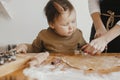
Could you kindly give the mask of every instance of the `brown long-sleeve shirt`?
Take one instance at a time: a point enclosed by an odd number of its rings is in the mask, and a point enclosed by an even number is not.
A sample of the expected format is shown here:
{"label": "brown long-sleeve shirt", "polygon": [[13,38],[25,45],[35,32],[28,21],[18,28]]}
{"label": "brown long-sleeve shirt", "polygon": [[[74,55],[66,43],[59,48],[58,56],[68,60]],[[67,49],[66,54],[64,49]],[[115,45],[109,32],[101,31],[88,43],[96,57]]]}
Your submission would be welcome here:
{"label": "brown long-sleeve shirt", "polygon": [[42,52],[47,51],[51,53],[72,53],[78,48],[78,44],[79,44],[79,48],[86,44],[86,42],[83,37],[82,34],[82,33],[78,28],[71,36],[67,37],[64,37],[57,34],[53,29],[49,28],[47,29],[45,29],[39,32],[38,36],[36,38],[33,42],[31,46],[28,46],[28,52]]}

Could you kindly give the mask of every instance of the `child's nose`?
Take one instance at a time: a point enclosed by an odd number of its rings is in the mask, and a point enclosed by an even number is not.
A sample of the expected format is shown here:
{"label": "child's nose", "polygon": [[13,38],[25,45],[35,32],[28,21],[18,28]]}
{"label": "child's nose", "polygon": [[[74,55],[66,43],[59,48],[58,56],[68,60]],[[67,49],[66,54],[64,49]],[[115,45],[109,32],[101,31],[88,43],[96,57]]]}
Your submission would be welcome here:
{"label": "child's nose", "polygon": [[73,29],[72,25],[69,25],[69,30],[72,30]]}

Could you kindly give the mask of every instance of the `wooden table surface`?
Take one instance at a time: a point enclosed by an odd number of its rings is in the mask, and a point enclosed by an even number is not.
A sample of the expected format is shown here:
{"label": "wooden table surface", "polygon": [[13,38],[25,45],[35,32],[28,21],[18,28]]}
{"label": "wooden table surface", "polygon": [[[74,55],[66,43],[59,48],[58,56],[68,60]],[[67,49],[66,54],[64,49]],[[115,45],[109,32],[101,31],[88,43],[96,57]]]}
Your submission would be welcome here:
{"label": "wooden table surface", "polygon": [[[32,57],[36,55],[34,52],[33,54],[32,53],[28,54],[21,54],[16,56],[18,57],[16,61],[8,63],[4,64],[6,65],[1,65],[0,68],[0,80],[28,80],[26,76],[23,75],[23,70],[26,66],[27,67],[29,66],[25,64],[32,58]],[[100,56],[108,55],[106,56],[120,56],[120,54],[118,53],[104,53],[101,55]],[[75,56],[72,54],[68,54],[70,55],[66,54],[51,54],[51,56]],[[82,55],[78,55],[76,56],[80,56]]]}
{"label": "wooden table surface", "polygon": [[[27,68],[27,63],[30,59],[36,55],[37,54],[28,53],[30,54],[17,54],[17,56],[15,57],[17,57],[16,61],[6,62],[5,64],[1,65],[0,66],[0,80],[27,80],[25,79],[21,79],[22,77],[20,76],[23,76],[22,71],[26,66]],[[16,77],[14,76],[21,77],[18,79],[12,79],[12,76]]]}

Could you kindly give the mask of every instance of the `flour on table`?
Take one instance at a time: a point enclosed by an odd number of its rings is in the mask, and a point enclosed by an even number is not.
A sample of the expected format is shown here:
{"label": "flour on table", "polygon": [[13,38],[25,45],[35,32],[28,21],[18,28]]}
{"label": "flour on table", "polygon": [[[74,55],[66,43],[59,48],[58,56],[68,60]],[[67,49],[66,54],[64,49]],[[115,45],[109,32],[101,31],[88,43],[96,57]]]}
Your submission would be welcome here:
{"label": "flour on table", "polygon": [[85,58],[81,57],[82,58],[76,57],[75,58],[68,56],[64,56],[66,57],[56,57],[50,58],[50,57],[45,60],[38,66],[32,66],[28,68],[24,69],[23,73],[32,80],[62,80],[79,80],[77,79],[82,80],[119,80],[120,78],[120,71],[114,72],[116,71],[111,71],[110,73],[104,74],[100,74],[96,72],[87,74],[86,75],[85,70],[93,69],[91,70],[95,71],[99,71],[102,70],[113,69],[110,67],[115,67],[117,66],[120,70],[119,66],[120,68],[120,60],[119,56],[118,58],[114,56],[110,56],[106,57],[107,56],[99,57],[101,56],[91,57],[83,57]]}

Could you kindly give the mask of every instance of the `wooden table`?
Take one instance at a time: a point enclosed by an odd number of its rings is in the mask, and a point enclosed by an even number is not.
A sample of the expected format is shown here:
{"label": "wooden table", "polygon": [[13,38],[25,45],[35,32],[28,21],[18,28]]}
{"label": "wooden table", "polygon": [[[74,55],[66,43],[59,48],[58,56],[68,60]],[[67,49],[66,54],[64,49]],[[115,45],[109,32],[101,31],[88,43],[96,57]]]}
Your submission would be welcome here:
{"label": "wooden table", "polygon": [[24,77],[23,70],[25,68],[20,68],[22,69],[18,69],[18,70],[13,72],[1,77],[0,80],[29,80],[25,75]]}
{"label": "wooden table", "polygon": [[[0,80],[28,80],[26,76],[23,75],[23,72],[22,72],[25,67],[28,67],[28,65],[26,64],[32,57],[36,55],[34,52],[34,54],[30,53],[31,54],[24,54],[26,55],[22,54],[16,56],[18,57],[16,61],[8,63],[7,63],[4,65],[0,66]],[[102,57],[104,55],[111,56],[119,55],[120,57],[120,54],[118,53],[113,53],[107,54],[109,53],[106,53],[102,54]],[[51,54],[51,56],[67,56],[69,55],[67,54]],[[71,54],[68,56],[73,56],[73,54]],[[80,56],[82,55],[78,55],[76,56]]]}
{"label": "wooden table", "polygon": [[[33,54],[31,53],[27,54],[17,54],[17,58],[16,61],[8,62],[2,65],[0,65],[0,80],[27,80],[22,78],[25,78],[22,73],[22,70],[26,67],[28,66],[27,63],[30,59],[36,55],[34,52]],[[13,79],[16,78],[17,77],[17,79]]]}

